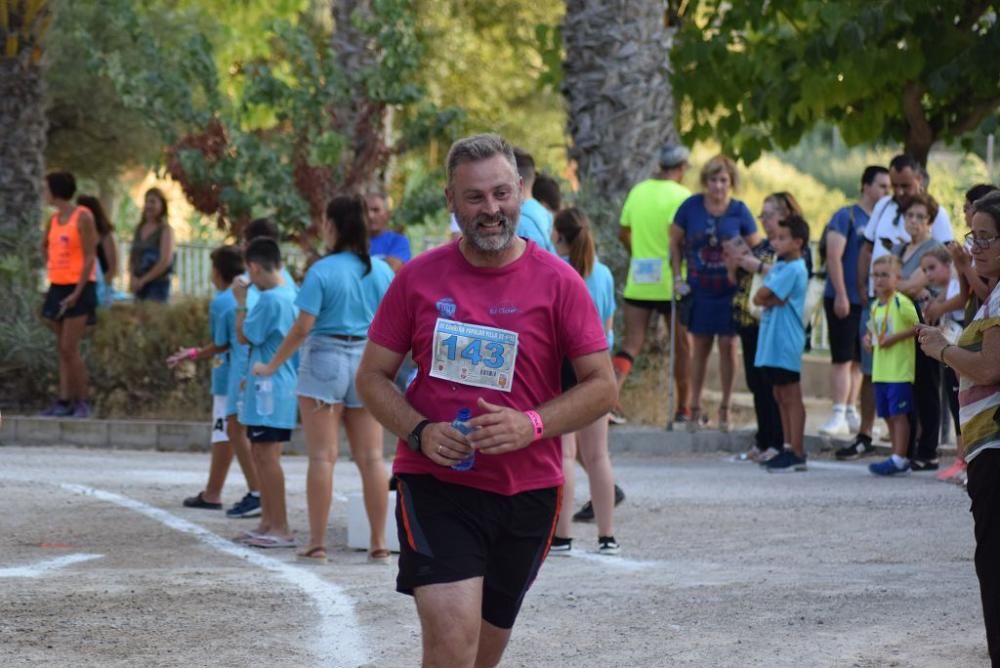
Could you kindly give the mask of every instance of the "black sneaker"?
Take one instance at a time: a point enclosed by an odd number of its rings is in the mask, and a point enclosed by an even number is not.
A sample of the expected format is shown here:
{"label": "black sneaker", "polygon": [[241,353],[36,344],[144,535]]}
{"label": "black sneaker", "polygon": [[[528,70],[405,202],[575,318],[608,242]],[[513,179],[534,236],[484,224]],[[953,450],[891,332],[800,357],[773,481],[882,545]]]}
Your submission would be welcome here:
{"label": "black sneaker", "polygon": [[598,554],[612,556],[620,554],[621,550],[621,546],[617,542],[613,536],[601,536],[599,539]]}
{"label": "black sneaker", "polygon": [[572,549],[572,539],[553,536],[550,546],[549,551],[552,554],[562,556],[568,556]]}
{"label": "black sneaker", "polygon": [[939,468],[939,459],[934,459],[928,460],[912,459],[910,462],[910,469],[915,472],[922,472],[937,471]]}
{"label": "black sneaker", "polygon": [[[573,515],[573,521],[580,522],[587,522],[595,520],[595,515],[593,510],[592,501],[588,500],[581,508],[578,512]],[[625,500],[626,496],[623,490],[615,483],[615,507],[619,505]]]}
{"label": "black sneaker", "polygon": [[872,443],[872,440],[870,436],[859,434],[853,443],[839,449],[835,453],[836,460],[854,460],[874,454],[876,450]]}
{"label": "black sneaker", "polygon": [[806,459],[798,457],[791,449],[785,449],[779,454],[767,462],[765,465],[766,470],[771,473],[786,472],[803,472],[807,470],[807,466]]}

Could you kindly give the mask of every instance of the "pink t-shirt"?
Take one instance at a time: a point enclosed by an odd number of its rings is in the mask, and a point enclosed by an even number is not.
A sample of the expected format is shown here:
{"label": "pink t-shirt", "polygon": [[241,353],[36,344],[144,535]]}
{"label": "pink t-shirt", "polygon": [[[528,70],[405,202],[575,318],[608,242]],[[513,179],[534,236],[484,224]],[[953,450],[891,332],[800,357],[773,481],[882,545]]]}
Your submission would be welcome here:
{"label": "pink t-shirt", "polygon": [[[523,256],[501,268],[475,267],[464,258],[457,241],[428,252],[407,263],[392,282],[370,327],[369,340],[402,355],[411,350],[419,372],[405,394],[412,407],[434,422],[451,422],[461,408],[469,408],[474,418],[479,413],[477,398],[526,412],[561,394],[560,368],[564,356],[571,359],[607,349],[607,341],[598,315],[583,281],[567,262],[529,242]],[[460,472],[437,464],[398,441],[393,473],[429,474],[441,480],[506,495],[561,485],[563,480],[560,439],[554,438],[539,440],[523,449],[499,455],[477,453],[474,469]],[[513,354],[514,369],[499,385],[510,391],[469,385],[459,381],[431,376],[432,366],[444,370],[449,359],[472,366],[473,373]],[[459,339],[461,350],[443,344],[447,332],[441,334],[435,363],[434,339],[439,320],[451,321],[450,327],[472,326],[470,333],[490,327],[483,340]],[[510,344],[513,332],[518,336],[516,346]],[[503,341],[506,347],[488,342]],[[452,365],[453,376],[460,372]]]}

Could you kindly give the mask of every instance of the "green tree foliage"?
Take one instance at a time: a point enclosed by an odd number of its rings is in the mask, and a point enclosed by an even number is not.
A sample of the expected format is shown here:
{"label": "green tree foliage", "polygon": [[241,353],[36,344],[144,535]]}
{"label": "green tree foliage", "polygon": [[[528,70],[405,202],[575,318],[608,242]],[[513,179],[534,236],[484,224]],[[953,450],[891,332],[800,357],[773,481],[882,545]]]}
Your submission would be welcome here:
{"label": "green tree foliage", "polygon": [[1000,96],[994,64],[1000,59],[1000,35],[994,3],[983,1],[912,2],[903,0],[848,0],[840,3],[817,0],[779,0],[763,3],[693,0],[683,5],[682,26],[672,51],[676,95],[687,122],[683,132],[688,140],[715,138],[722,142],[724,150],[752,163],[767,149],[792,147],[819,121],[836,123],[848,144],[899,141],[917,159],[924,163],[934,142],[960,139],[997,114]]}
{"label": "green tree foliage", "polygon": [[[256,215],[273,214],[291,236],[311,228],[320,218],[323,205],[335,189],[361,186],[376,175],[395,148],[384,145],[380,118],[390,106],[405,108],[423,102],[423,90],[416,84],[421,55],[411,0],[372,0],[368,13],[354,12],[346,19],[374,57],[354,69],[345,71],[331,45],[330,16],[300,2],[279,2],[278,13],[296,11],[294,19],[266,21],[265,2],[242,3],[237,20],[254,26],[256,49],[234,49],[224,24],[229,18],[224,1],[180,2],[169,10],[184,16],[193,12],[184,29],[164,32],[156,27],[165,17],[125,0],[101,0],[110,29],[124,38],[121,48],[90,48],[88,65],[111,82],[124,107],[138,114],[168,148],[165,157],[167,171],[184,186],[186,195],[200,213],[216,216],[225,230]],[[402,134],[406,148],[437,133],[450,116],[424,105],[409,120]],[[345,122],[349,109],[356,109],[356,122]],[[220,62],[219,52],[229,54]]]}
{"label": "green tree foliage", "polygon": [[[465,116],[462,130],[470,132],[496,131],[532,153],[538,165],[563,174],[566,166],[563,103],[551,77],[547,62],[559,57],[557,29],[565,10],[564,3],[553,0],[500,0],[495,2],[451,0],[415,0],[416,11],[420,19],[421,40],[425,46],[424,66],[416,73],[430,100],[439,108],[461,108]],[[448,145],[435,145],[425,154],[432,168],[440,167]]]}

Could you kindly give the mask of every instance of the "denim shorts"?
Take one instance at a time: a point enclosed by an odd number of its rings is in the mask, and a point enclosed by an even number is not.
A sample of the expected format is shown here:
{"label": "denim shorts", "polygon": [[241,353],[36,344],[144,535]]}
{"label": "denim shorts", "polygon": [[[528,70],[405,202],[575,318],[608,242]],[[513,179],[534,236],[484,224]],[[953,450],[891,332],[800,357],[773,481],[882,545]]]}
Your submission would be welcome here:
{"label": "denim shorts", "polygon": [[355,377],[367,340],[348,341],[324,335],[311,335],[301,349],[301,355],[296,392],[297,396],[311,398],[330,405],[341,404],[349,408],[360,408],[362,404],[356,390]]}

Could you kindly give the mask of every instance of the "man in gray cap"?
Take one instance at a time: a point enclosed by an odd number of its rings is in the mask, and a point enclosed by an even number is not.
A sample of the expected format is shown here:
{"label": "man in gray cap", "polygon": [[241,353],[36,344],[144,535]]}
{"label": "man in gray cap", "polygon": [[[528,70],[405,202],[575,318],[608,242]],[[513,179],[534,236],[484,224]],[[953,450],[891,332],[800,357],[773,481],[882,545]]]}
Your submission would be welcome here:
{"label": "man in gray cap", "polygon": [[[624,295],[624,340],[613,361],[620,389],[628,375],[635,359],[641,352],[651,316],[658,313],[669,319],[673,301],[674,288],[669,256],[669,228],[681,203],[693,194],[681,182],[688,167],[689,149],[681,144],[667,143],[660,149],[658,169],[654,175],[634,186],[628,194],[621,213],[619,237],[631,256],[630,265]],[[677,389],[677,413],[674,421],[684,421],[689,417],[690,373],[690,352],[686,330],[677,317],[674,375]]]}

